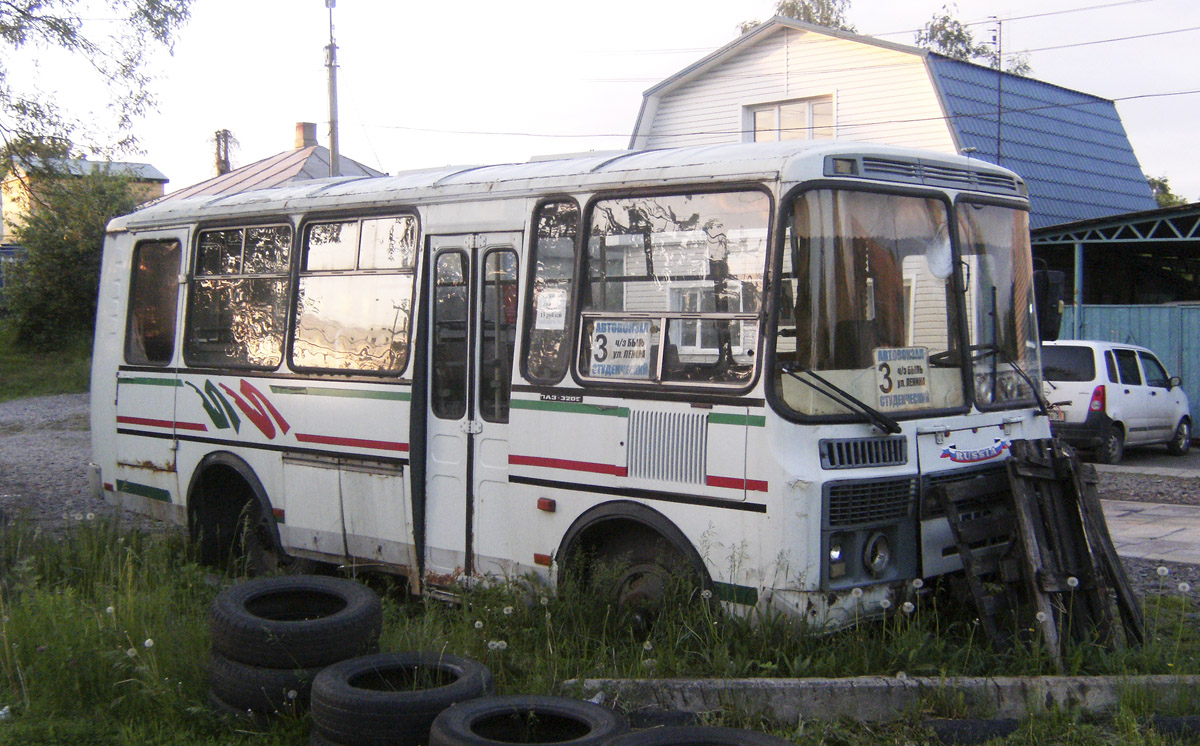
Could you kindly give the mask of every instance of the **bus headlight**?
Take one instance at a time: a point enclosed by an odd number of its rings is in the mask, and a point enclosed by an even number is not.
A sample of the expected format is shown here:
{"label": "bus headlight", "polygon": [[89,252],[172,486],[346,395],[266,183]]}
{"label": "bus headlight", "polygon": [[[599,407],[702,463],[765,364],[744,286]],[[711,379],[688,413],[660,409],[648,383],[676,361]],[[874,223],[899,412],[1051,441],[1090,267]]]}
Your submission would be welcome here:
{"label": "bus headlight", "polygon": [[881,576],[891,563],[892,557],[892,550],[888,538],[881,532],[876,532],[870,536],[865,545],[863,553],[863,565],[872,576],[877,577]]}
{"label": "bus headlight", "polygon": [[843,542],[841,536],[835,536],[830,538],[829,551],[829,578],[838,578],[844,576],[846,572],[846,566],[843,547]]}

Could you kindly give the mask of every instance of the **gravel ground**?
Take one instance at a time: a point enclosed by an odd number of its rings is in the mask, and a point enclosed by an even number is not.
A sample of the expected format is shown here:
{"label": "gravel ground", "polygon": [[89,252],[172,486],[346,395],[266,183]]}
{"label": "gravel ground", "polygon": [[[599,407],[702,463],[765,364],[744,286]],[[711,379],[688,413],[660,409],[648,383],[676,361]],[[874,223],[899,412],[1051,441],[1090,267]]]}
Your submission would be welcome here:
{"label": "gravel ground", "polygon": [[[163,529],[163,523],[131,515],[120,515],[115,508],[89,494],[87,483],[87,464],[90,458],[90,444],[87,394],[74,394],[25,399],[0,403],[0,515],[23,516],[54,529],[87,517],[118,517],[124,524],[151,529]],[[1101,475],[1101,498],[1195,505],[1200,505],[1200,487],[1196,480],[1125,473],[1106,472]],[[1200,590],[1200,566],[1127,558],[1123,562],[1138,593],[1174,591],[1179,582],[1189,582],[1193,589]],[[1165,565],[1170,572],[1166,579],[1158,577],[1156,569]]]}

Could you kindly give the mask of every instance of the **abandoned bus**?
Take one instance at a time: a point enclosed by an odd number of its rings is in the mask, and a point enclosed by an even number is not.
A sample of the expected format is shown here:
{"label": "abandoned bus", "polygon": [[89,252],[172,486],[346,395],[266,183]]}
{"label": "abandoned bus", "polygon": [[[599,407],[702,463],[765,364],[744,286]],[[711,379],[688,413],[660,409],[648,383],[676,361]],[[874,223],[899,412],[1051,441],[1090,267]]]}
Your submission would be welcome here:
{"label": "abandoned bus", "polygon": [[[1036,397],[1039,364],[1025,185],[1015,174],[977,160],[875,145],[793,142],[618,153],[508,165],[423,171],[382,178],[318,180],[270,190],[163,201],[111,222],[105,244],[92,378],[93,476],[110,501],[187,526],[209,560],[241,547],[257,562],[293,565],[313,560],[378,566],[404,575],[416,593],[449,594],[466,579],[536,575],[553,584],[579,556],[629,559],[613,593],[622,604],[655,598],[673,567],[683,567],[734,612],[774,609],[823,625],[880,611],[910,582],[962,568],[953,534],[931,488],[1004,468],[1011,439],[1049,437]],[[985,515],[1003,496],[983,494],[962,509]]]}

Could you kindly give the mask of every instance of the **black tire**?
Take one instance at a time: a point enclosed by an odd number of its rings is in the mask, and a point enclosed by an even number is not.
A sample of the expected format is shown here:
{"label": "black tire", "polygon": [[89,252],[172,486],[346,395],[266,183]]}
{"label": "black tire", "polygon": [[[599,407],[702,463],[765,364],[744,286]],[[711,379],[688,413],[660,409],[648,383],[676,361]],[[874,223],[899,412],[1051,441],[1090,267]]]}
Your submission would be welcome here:
{"label": "black tire", "polygon": [[1190,421],[1185,418],[1180,420],[1170,442],[1167,445],[1167,450],[1171,455],[1180,456],[1187,454],[1191,446],[1191,439],[1192,435],[1191,430]]}
{"label": "black tire", "polygon": [[720,727],[685,727],[664,727],[632,732],[618,737],[609,742],[609,746],[792,746],[790,741],[758,732]]}
{"label": "black tire", "polygon": [[359,583],[345,579],[316,576],[257,578],[234,586],[220,593],[211,606],[209,616],[213,652],[232,661],[268,668],[318,668],[377,649],[382,625],[382,607],[378,595]]}
{"label": "black tire", "polygon": [[492,673],[480,663],[456,656],[434,652],[407,652],[378,654],[343,661],[327,667],[318,674],[312,686],[311,709],[314,728],[331,741],[359,746],[388,746],[399,743],[426,743],[432,722],[441,712],[452,705],[492,693],[494,686]]}
{"label": "black tire", "polygon": [[1096,460],[1105,464],[1118,464],[1123,457],[1124,449],[1124,430],[1119,426],[1115,424],[1110,426],[1102,444],[1095,451]]}
{"label": "black tire", "polygon": [[544,746],[567,744],[574,746],[603,746],[616,737],[628,731],[628,721],[622,716],[601,706],[583,701],[561,697],[516,695],[512,696],[483,698],[456,705],[444,711],[434,722],[429,735],[429,746],[501,746],[505,744],[535,743]]}
{"label": "black tire", "polygon": [[321,669],[317,668],[301,669],[280,669],[257,667],[235,662],[218,655],[212,655],[209,664],[209,677],[210,691],[225,703],[239,710],[248,710],[266,714],[285,713],[296,715],[308,710],[312,681]]}

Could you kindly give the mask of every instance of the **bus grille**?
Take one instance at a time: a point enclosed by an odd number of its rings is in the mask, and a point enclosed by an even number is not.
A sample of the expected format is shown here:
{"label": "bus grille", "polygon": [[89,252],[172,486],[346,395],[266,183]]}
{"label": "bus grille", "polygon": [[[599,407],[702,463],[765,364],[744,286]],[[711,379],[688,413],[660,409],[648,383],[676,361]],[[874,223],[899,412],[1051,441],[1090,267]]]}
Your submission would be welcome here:
{"label": "bus grille", "polygon": [[[944,515],[944,511],[938,501],[933,497],[932,488],[937,485],[962,481],[980,476],[1007,472],[1006,462],[978,468],[957,469],[925,476],[922,491],[922,519],[926,520]],[[974,495],[969,499],[956,504],[959,513],[964,514],[986,509],[1002,503],[1007,499],[1007,493],[995,493]]]}
{"label": "bus grille", "polygon": [[630,412],[628,442],[628,473],[630,477],[703,485],[706,481],[707,427],[707,412],[676,413],[634,410]]}
{"label": "bus grille", "polygon": [[902,465],[907,463],[906,438],[901,436],[885,438],[869,438],[823,439],[819,441],[819,451],[822,468],[830,470]]}
{"label": "bus grille", "polygon": [[829,527],[838,528],[895,521],[911,516],[916,505],[918,481],[914,476],[881,480],[836,482],[828,484],[827,513]]}

